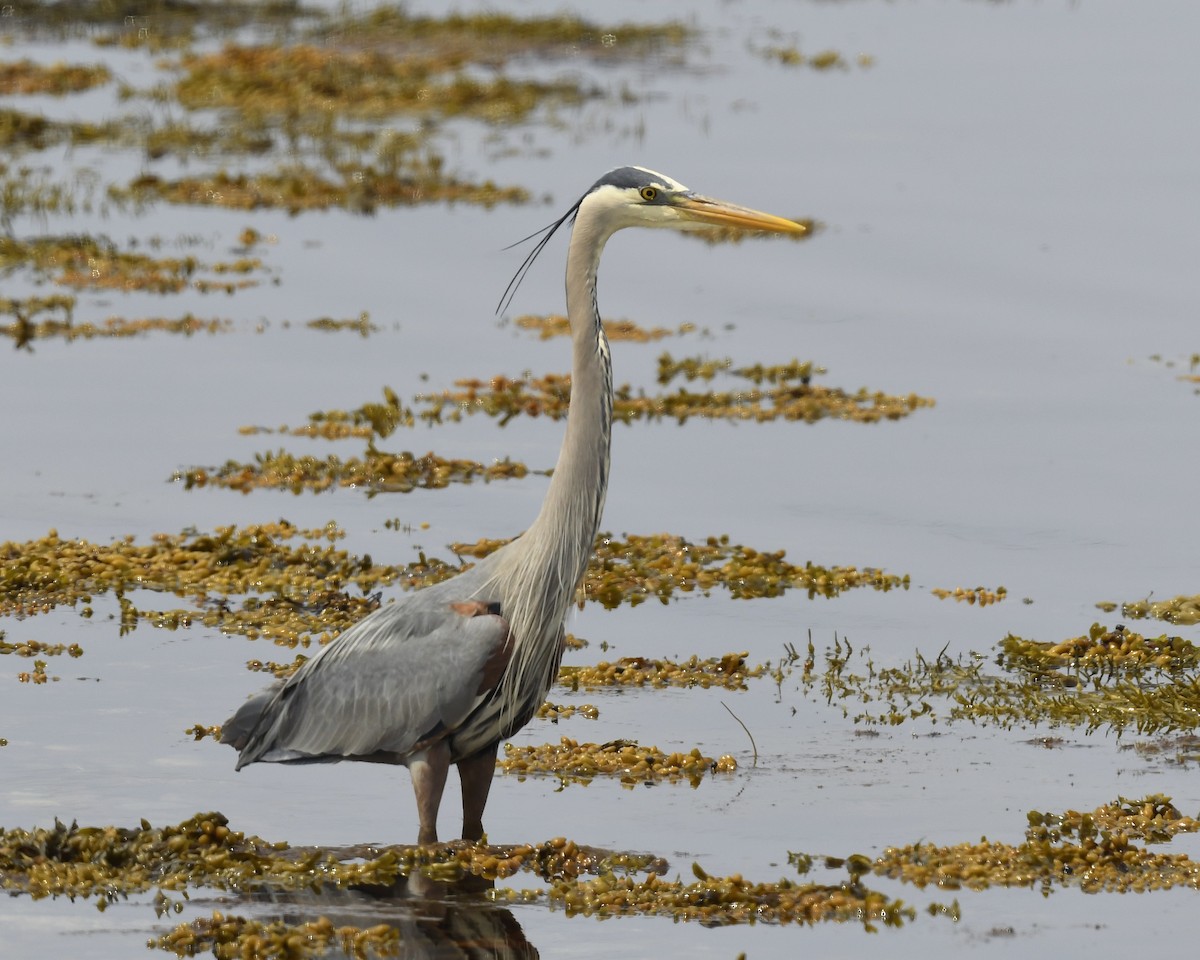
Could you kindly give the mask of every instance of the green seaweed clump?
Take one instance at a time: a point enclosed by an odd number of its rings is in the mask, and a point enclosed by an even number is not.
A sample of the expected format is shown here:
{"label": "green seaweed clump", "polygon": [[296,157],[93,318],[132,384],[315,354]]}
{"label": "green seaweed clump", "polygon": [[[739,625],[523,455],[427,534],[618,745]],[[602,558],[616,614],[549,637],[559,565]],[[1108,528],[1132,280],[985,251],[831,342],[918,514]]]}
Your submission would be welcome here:
{"label": "green seaweed clump", "polygon": [[111,141],[117,138],[117,125],[112,123],[99,125],[82,122],[68,122],[51,120],[43,115],[3,108],[0,112],[0,148],[10,152],[25,149],[39,151],[65,144],[80,146],[101,141]]}
{"label": "green seaweed clump", "polygon": [[930,591],[941,600],[951,598],[958,602],[964,602],[982,607],[1001,602],[1007,597],[1007,590],[1002,586],[994,590],[980,586],[973,588],[954,588],[953,590],[940,588],[935,588]]}
{"label": "green seaweed clump", "polygon": [[577,105],[586,94],[575,82],[544,83],[512,80],[505,76],[479,77],[464,70],[468,59],[461,53],[396,57],[374,48],[355,50],[301,44],[289,46],[227,46],[219,52],[185,54],[181,64],[184,74],[174,89],[180,103],[190,109],[233,109],[246,114],[296,115],[305,112],[335,111],[360,118],[381,119],[404,113],[441,117],[464,116],[499,123],[519,121],[544,102]]}
{"label": "green seaweed clump", "polygon": [[572,689],[614,686],[627,686],[663,688],[669,686],[709,688],[715,686],[733,690],[746,690],[746,679],[762,676],[766,671],[765,665],[751,667],[746,664],[747,652],[727,654],[723,657],[702,659],[694,655],[682,662],[641,657],[626,657],[613,662],[602,662],[595,665],[582,667],[564,666],[559,669],[558,683]]}
{"label": "green seaweed clump", "polygon": [[[458,556],[452,563],[422,553],[405,565],[382,565],[331,546],[345,534],[334,525],[305,531],[283,520],[274,523],[155,535],[148,544],[126,537],[107,544],[60,537],[55,529],[39,540],[0,543],[0,615],[31,616],[65,605],[79,608],[81,616],[92,617],[96,596],[113,595],[123,635],[144,623],[163,629],[187,628],[194,623],[290,647],[325,643],[377,607],[381,597],[368,592],[393,583],[411,589],[439,582],[467,568],[466,558],[485,556],[504,542],[492,540],[450,545]],[[698,548],[696,564],[687,541],[673,536],[631,537],[625,547],[602,534],[586,575],[583,597],[612,606],[656,596],[666,602],[674,588],[685,591],[725,586],[738,597],[775,596],[795,586],[827,597],[859,585],[884,590],[906,585],[906,578],[850,568],[790,567],[779,554],[763,554],[716,537]],[[642,677],[646,683],[737,684],[765,669],[745,666],[743,654],[731,654],[717,661],[624,663],[604,670]],[[168,593],[188,600],[190,609],[140,610],[130,595],[142,592]],[[285,675],[297,665],[251,662],[250,668]],[[569,638],[573,649],[586,642]]]}
{"label": "green seaweed clump", "polygon": [[697,879],[690,883],[663,880],[653,872],[643,880],[627,877],[605,877],[579,882],[557,881],[550,886],[549,897],[552,906],[560,906],[570,915],[606,917],[646,915],[671,917],[674,921],[698,922],[708,926],[765,923],[860,922],[869,933],[877,930],[876,924],[895,928],[916,918],[914,909],[863,886],[856,875],[841,884],[801,884],[785,879],[769,883],[747,881],[739,873],[724,877],[710,876],[697,864],[692,867]]}
{"label": "green seaweed clump", "polygon": [[238,210],[283,209],[293,214],[342,206],[360,213],[370,213],[378,208],[444,202],[467,202],[489,207],[502,203],[527,203],[529,194],[520,187],[501,187],[489,181],[478,184],[442,177],[419,178],[368,165],[338,170],[338,179],[330,179],[304,166],[292,166],[278,171],[256,174],[219,172],[169,181],[153,174],[144,174],[124,188],[110,188],[109,197],[120,203],[146,204],[158,199],[182,205],[216,206]]}
{"label": "green seaweed clump", "polygon": [[84,65],[60,63],[43,66],[26,59],[15,62],[0,62],[0,95],[13,95],[46,94],[59,96],[82,91],[106,84],[111,80],[111,73],[105,65]]}
{"label": "green seaweed clump", "polygon": [[705,774],[728,773],[737,769],[737,761],[729,754],[716,759],[704,756],[696,747],[687,753],[675,752],[667,755],[656,747],[643,747],[632,741],[618,740],[601,745],[590,743],[582,744],[564,736],[559,744],[517,746],[511,743],[504,745],[504,756],[497,761],[498,769],[522,778],[529,775],[546,774],[557,777],[563,786],[573,783],[588,784],[597,776],[618,777],[624,787],[631,788],[641,782],[671,782],[686,779],[693,788],[698,787]]}
{"label": "green seaweed clump", "polygon": [[[931,661],[918,652],[913,660],[897,666],[879,667],[863,648],[857,651],[838,638],[826,652],[824,671],[806,667],[802,680],[804,690],[815,690],[828,704],[836,704],[857,723],[895,725],[922,718],[932,723],[964,721],[1003,728],[1040,724],[1081,729],[1088,733],[1103,729],[1120,734],[1129,728],[1142,735],[1194,730],[1200,723],[1200,672],[1194,646],[1172,637],[1148,640],[1123,629],[1108,631],[1096,624],[1088,642],[1101,641],[1091,657],[1082,637],[1055,646],[1010,636],[1001,643],[999,653],[988,656],[975,652],[951,658],[943,651]],[[987,669],[993,661],[1006,672],[999,675]],[[1105,636],[1124,646],[1111,648]],[[860,712],[852,713],[854,702],[862,705]],[[810,644],[810,663],[815,660]]]}
{"label": "green seaweed clump", "polygon": [[[649,395],[626,384],[614,390],[613,419],[626,423],[672,419],[682,424],[691,418],[762,422],[778,420],[812,422],[827,418],[870,423],[904,418],[920,408],[934,406],[934,400],[915,395],[897,396],[861,389],[852,393],[838,388],[813,385],[806,378],[812,373],[810,366],[799,383],[780,381],[766,388],[695,392],[682,388],[675,392]],[[474,379],[456,380],[455,389],[417,397],[425,406],[418,416],[429,422],[459,421],[465,414],[484,413],[499,420],[502,426],[517,415],[565,418],[570,400],[570,376],[551,373],[543,377],[495,377],[486,382]]]}
{"label": "green seaweed clump", "polygon": [[0,884],[11,893],[21,893],[38,900],[47,897],[95,897],[100,908],[123,897],[153,889],[181,892],[193,884],[246,892],[263,885],[295,890],[325,884],[336,886],[366,883],[392,883],[400,873],[400,854],[390,849],[371,859],[344,862],[325,850],[289,850],[287,844],[273,844],[228,828],[228,819],[219,813],[200,813],[176,826],[154,828],[143,819],[139,828],[66,826],[57,819],[53,828],[0,830]]}
{"label": "green seaweed clump", "polygon": [[1010,634],[999,646],[1008,663],[1039,673],[1049,669],[1072,668],[1090,677],[1100,674],[1111,676],[1120,673],[1143,675],[1147,671],[1174,673],[1200,670],[1200,647],[1180,637],[1146,637],[1119,624],[1110,630],[1095,622],[1087,634],[1052,644],[1026,640]]}
{"label": "green seaweed clump", "polygon": [[1181,595],[1168,600],[1154,601],[1146,600],[1122,603],[1121,608],[1122,615],[1131,619],[1157,619],[1178,625],[1194,625],[1200,622],[1200,595],[1185,596]]}
{"label": "green seaweed clump", "polygon": [[[842,54],[834,50],[826,50],[815,54],[805,55],[796,46],[770,46],[757,51],[762,58],[791,67],[806,67],[819,71],[838,69],[845,70],[849,68],[849,63]],[[860,66],[870,65],[871,60],[860,57],[858,61]]]}
{"label": "green seaweed clump", "polygon": [[388,5],[343,20],[337,25],[348,37],[361,42],[400,44],[402,50],[412,45],[445,57],[453,54],[496,66],[513,57],[543,57],[589,55],[598,59],[617,59],[631,55],[644,56],[660,52],[664,47],[684,45],[696,32],[681,22],[599,24],[565,13],[541,17],[518,18],[501,12],[453,13],[437,17],[410,13],[402,5]]}
{"label": "green seaweed clump", "polygon": [[265,268],[261,260],[247,257],[207,264],[192,256],[160,258],[121,250],[107,238],[80,235],[76,236],[49,236],[23,240],[9,236],[0,238],[0,271],[27,267],[40,276],[48,276],[60,285],[75,289],[134,291],[167,294],[189,289],[203,293],[216,292],[230,293],[258,284],[251,276]]}
{"label": "green seaweed clump", "polygon": [[219,960],[237,960],[241,958],[283,958],[328,957],[335,946],[347,957],[392,956],[399,952],[400,930],[385,923],[366,928],[344,925],[336,928],[327,917],[295,924],[282,920],[262,921],[214,911],[211,917],[200,917],[188,924],[183,924],[149,942],[147,946],[160,949],[184,957],[210,953]]}
{"label": "green seaweed clump", "polygon": [[32,322],[19,316],[13,324],[0,326],[0,334],[12,338],[16,348],[32,350],[32,342],[38,340],[60,339],[69,342],[81,340],[131,338],[159,332],[181,335],[187,337],[202,333],[209,335],[228,332],[232,325],[230,321],[222,319],[201,319],[189,313],[177,318],[152,317],[133,319],[111,317],[104,321],[75,323],[69,319],[49,319]]}
{"label": "green seaweed clump", "polygon": [[578,715],[586,719],[594,720],[599,718],[599,709],[592,704],[557,704],[547,701],[540,706],[535,714],[535,718],[548,720],[553,723]]}
{"label": "green seaweed clump", "polygon": [[357,333],[364,338],[368,337],[371,333],[378,332],[379,328],[370,322],[369,314],[365,311],[355,318],[339,318],[323,317],[308,321],[306,325],[309,329],[331,332],[348,331]]}
{"label": "green seaweed clump", "polygon": [[[724,586],[736,600],[781,596],[789,589],[805,590],[810,599],[818,596],[832,598],[849,589],[868,587],[884,592],[909,588],[909,577],[889,574],[874,568],[826,567],[809,562],[800,567],[785,560],[785,551],[766,552],[730,543],[728,535],[711,536],[701,542],[666,533],[646,536],[627,534],[623,540],[603,531],[598,535],[581,590],[582,599],[598,602],[610,610],[624,603],[634,606],[653,598],[667,605],[677,592],[707,594],[713,589]],[[505,540],[483,539],[472,544],[458,543],[450,545],[457,555],[482,558],[505,544]]]}
{"label": "green seaweed clump", "polygon": [[369,446],[363,458],[296,456],[283,450],[256,455],[254,463],[231,461],[212,469],[198,467],[176,472],[171,479],[189,489],[211,486],[235,490],[244,494],[262,488],[287,490],[295,494],[327,491],[338,487],[361,488],[371,492],[407,493],[417,489],[433,489],[445,487],[452,483],[468,483],[478,479],[487,481],[525,477],[530,471],[523,463],[507,459],[487,465],[466,459],[445,459],[432,452],[419,456],[410,452],[388,453]]}
{"label": "green seaweed clump", "polygon": [[[379,603],[365,591],[411,576],[428,580],[447,575],[437,560],[430,564],[421,559],[406,568],[373,565],[369,557],[357,557],[318,542],[343,536],[336,527],[305,531],[283,521],[273,524],[220,528],[209,535],[190,530],[178,535],[157,534],[149,544],[138,544],[130,536],[107,545],[60,538],[56,530],[38,541],[0,543],[0,615],[32,616],[62,605],[81,606],[81,616],[92,616],[94,595],[113,593],[119,602],[121,632],[127,632],[143,621],[171,630],[197,622],[254,639],[263,637],[288,646],[326,641],[362,617]],[[195,604],[192,610],[139,611],[126,594],[141,590],[172,593]],[[243,597],[239,607],[231,603],[233,597]]]}
{"label": "green seaweed clump", "polygon": [[340,849],[293,847],[284,842],[272,842],[232,829],[227,818],[218,812],[198,813],[179,824],[156,828],[143,819],[138,827],[65,825],[57,819],[52,828],[0,829],[0,886],[13,896],[95,898],[99,909],[131,895],[157,889],[157,908],[161,914],[172,905],[165,892],[185,893],[190,886],[218,889],[250,897],[262,890],[286,891],[361,886],[389,887],[415,873],[440,882],[455,882],[465,877],[506,878],[524,869],[545,878],[667,869],[665,861],[654,855],[601,850],[558,838],[540,844],[494,845],[461,841],[424,846],[359,847]]}
{"label": "green seaweed clump", "polygon": [[717,586],[725,587],[736,600],[780,596],[790,589],[802,590],[810,597],[832,598],[849,589],[868,587],[884,592],[894,589],[907,589],[910,578],[868,568],[792,564],[785,559],[785,551],[766,552],[730,543],[728,536],[709,537],[702,543],[667,534],[649,536],[627,535],[624,540],[601,533],[585,585],[586,594],[609,609],[625,602],[635,605],[653,597],[666,604],[676,591],[705,593]]}
{"label": "green seaweed clump", "polygon": [[[603,325],[607,338],[611,341],[653,342],[668,336],[683,335],[696,332],[696,325],[689,322],[682,323],[675,331],[664,327],[645,328],[629,320],[617,320],[605,319]],[[513,322],[519,329],[534,331],[543,340],[570,335],[569,319],[564,315],[556,314],[548,315],[523,315],[516,317]]]}
{"label": "green seaweed clump", "polygon": [[1025,841],[1017,846],[988,840],[945,847],[924,843],[888,849],[873,864],[874,873],[922,887],[933,885],[946,889],[986,889],[993,886],[1038,888],[1047,896],[1057,887],[1078,886],[1083,892],[1141,893],[1181,886],[1200,890],[1200,864],[1183,854],[1156,853],[1132,843],[1138,838],[1149,844],[1166,843],[1178,834],[1200,831],[1200,822],[1179,812],[1165,795],[1153,795],[1134,801],[1122,799],[1087,814],[1069,810],[1061,815],[1030,811]]}
{"label": "green seaweed clump", "polygon": [[[14,655],[28,659],[57,656],[66,653],[74,659],[83,656],[83,650],[78,643],[66,644],[50,644],[34,640],[11,643],[4,640],[4,631],[0,631],[0,655]],[[46,684],[49,680],[58,681],[59,677],[46,674],[47,662],[41,659],[34,659],[33,670],[17,672],[18,682],[40,685]]]}
{"label": "green seaweed clump", "polygon": [[[415,417],[412,409],[404,405],[397,394],[389,387],[383,387],[383,402],[369,402],[351,411],[336,410],[316,412],[310,415],[307,425],[300,427],[281,427],[278,432],[298,436],[319,437],[332,440],[353,437],[369,438],[374,437],[387,438],[400,426],[410,427],[415,425]],[[267,432],[261,427],[244,427],[240,432],[245,434]]]}

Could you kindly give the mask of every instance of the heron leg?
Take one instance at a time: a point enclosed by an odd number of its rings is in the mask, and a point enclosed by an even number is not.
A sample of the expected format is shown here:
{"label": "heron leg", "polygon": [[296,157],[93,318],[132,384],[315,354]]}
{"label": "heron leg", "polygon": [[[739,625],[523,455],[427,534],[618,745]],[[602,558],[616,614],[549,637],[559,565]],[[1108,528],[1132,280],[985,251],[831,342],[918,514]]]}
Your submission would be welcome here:
{"label": "heron leg", "polygon": [[481,840],[484,834],[482,822],[483,813],[495,772],[496,759],[499,744],[496,743],[471,757],[458,761],[458,766],[462,788],[463,808],[463,819],[462,838],[475,841]]}
{"label": "heron leg", "polygon": [[449,747],[443,742],[438,742],[408,760],[407,765],[412,779],[419,819],[418,844],[437,843],[437,817],[449,767]]}

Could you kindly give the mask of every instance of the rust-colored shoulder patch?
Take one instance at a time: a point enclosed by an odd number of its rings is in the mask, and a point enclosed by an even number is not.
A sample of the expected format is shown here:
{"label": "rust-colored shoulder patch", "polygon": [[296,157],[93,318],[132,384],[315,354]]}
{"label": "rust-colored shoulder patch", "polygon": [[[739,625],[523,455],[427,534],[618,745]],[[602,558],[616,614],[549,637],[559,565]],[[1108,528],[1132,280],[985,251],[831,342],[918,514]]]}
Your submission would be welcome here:
{"label": "rust-colored shoulder patch", "polygon": [[451,609],[460,614],[467,617],[490,615],[500,615],[501,611],[500,604],[496,602],[486,603],[482,601],[463,601],[450,604]]}

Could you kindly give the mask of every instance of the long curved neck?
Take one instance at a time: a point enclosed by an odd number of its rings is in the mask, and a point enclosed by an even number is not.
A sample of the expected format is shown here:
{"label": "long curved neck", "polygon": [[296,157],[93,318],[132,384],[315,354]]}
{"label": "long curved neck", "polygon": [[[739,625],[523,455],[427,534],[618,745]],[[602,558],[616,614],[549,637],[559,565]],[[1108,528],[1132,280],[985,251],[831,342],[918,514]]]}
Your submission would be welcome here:
{"label": "long curved neck", "polygon": [[576,220],[568,250],[566,296],[572,343],[572,387],[565,436],[547,494],[537,518],[521,538],[538,559],[534,562],[554,571],[564,589],[573,594],[584,573],[599,528],[609,477],[613,390],[609,345],[601,324],[596,301],[596,279],[601,251],[611,232],[591,217],[583,216]]}
{"label": "long curved neck", "polygon": [[515,730],[530,717],[552,685],[561,654],[562,625],[587,567],[599,526],[608,483],[613,395],[609,349],[596,306],[596,278],[600,254],[611,232],[583,210],[576,220],[569,246],[566,293],[572,340],[572,390],[565,435],[555,470],[538,516],[521,536],[483,562],[495,564],[494,584],[516,645],[497,694],[503,704],[504,730]]}

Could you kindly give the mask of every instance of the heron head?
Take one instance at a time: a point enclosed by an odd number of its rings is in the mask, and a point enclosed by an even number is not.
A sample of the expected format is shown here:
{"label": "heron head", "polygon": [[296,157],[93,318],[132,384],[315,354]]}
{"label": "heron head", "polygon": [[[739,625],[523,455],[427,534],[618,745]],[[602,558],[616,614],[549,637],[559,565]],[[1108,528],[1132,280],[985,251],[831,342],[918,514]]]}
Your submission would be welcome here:
{"label": "heron head", "polygon": [[561,217],[518,243],[540,237],[507,286],[497,308],[497,314],[506,309],[528,270],[549,241],[565,223],[573,222],[590,247],[596,264],[606,240],[615,232],[626,227],[667,227],[679,230],[697,230],[715,227],[731,227],[745,230],[785,234],[805,234],[809,228],[794,221],[697,194],[674,179],[643,167],[625,166],[611,170],[603,176]]}
{"label": "heron head", "polygon": [[580,202],[579,213],[597,217],[611,231],[633,226],[666,227],[682,230],[727,227],[766,232],[800,234],[807,230],[799,223],[759,211],[700,195],[670,177],[642,167],[628,166],[611,170],[597,181]]}

